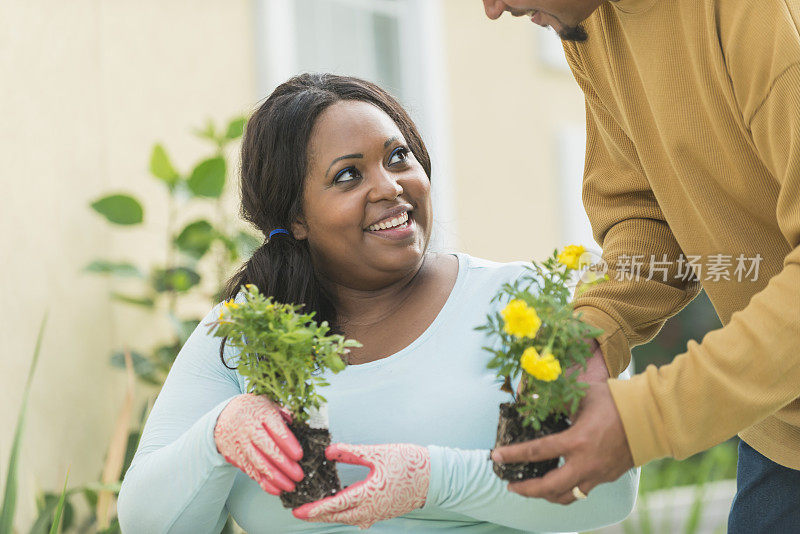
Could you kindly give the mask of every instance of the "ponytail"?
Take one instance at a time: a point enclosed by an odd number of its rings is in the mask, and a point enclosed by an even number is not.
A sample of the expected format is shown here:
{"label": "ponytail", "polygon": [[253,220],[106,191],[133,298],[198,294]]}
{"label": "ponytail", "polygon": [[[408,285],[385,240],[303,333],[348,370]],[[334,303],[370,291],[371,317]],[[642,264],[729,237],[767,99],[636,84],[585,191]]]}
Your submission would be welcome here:
{"label": "ponytail", "polygon": [[[315,321],[328,321],[332,333],[342,333],[338,327],[335,307],[331,299],[320,282],[313,265],[307,241],[294,239],[291,235],[276,234],[253,253],[251,257],[227,282],[224,292],[225,300],[235,299],[244,285],[252,283],[257,286],[262,294],[273,297],[276,302],[301,304],[303,313],[315,312]],[[220,357],[227,368],[223,355],[226,338],[223,338],[220,348]]]}

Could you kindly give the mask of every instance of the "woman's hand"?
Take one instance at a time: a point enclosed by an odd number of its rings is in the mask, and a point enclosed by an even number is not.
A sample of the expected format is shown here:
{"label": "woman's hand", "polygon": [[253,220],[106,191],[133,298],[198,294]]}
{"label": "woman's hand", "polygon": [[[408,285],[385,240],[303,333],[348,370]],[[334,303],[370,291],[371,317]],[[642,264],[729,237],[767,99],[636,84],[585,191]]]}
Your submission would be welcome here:
{"label": "woman's hand", "polygon": [[303,472],[297,461],[303,457],[302,448],[295,437],[287,427],[284,420],[290,420],[290,416],[276,405],[264,397],[248,394],[242,394],[232,399],[218,417],[214,433],[214,437],[217,448],[227,461],[240,469],[256,482],[268,493],[277,495],[282,491],[294,491],[295,481],[303,480]]}
{"label": "woman's hand", "polygon": [[332,444],[326,450],[327,459],[345,463],[361,465],[371,468],[366,479],[347,487],[335,495],[294,509],[292,513],[297,518],[313,522],[330,522],[351,524],[364,529],[379,521],[394,518],[421,507],[425,502],[430,480],[430,457],[427,447],[410,444],[365,445]]}

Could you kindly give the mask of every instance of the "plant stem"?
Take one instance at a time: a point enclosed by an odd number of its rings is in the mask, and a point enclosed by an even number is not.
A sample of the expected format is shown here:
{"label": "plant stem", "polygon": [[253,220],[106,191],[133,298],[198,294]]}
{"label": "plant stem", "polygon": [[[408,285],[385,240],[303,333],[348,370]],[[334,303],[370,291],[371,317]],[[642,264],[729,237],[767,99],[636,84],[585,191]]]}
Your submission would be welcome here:
{"label": "plant stem", "polygon": [[[175,208],[174,191],[170,191],[168,202],[167,242],[166,266],[165,266],[167,277],[174,266],[174,234]],[[175,315],[176,301],[176,293],[174,289],[168,289],[168,312]]]}
{"label": "plant stem", "polygon": [[[225,273],[226,255],[228,252],[224,246],[218,257],[217,266],[217,287],[222,287],[224,282]],[[225,224],[224,213],[222,202],[222,195],[216,200],[217,222],[217,226],[224,235],[228,236],[227,225]]]}

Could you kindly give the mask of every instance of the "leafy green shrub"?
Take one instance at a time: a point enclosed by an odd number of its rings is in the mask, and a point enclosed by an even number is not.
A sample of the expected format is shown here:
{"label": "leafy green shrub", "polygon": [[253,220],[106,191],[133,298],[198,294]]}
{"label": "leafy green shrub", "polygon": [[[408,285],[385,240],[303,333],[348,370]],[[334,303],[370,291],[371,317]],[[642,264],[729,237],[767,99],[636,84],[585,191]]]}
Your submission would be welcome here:
{"label": "leafy green shrub", "polygon": [[[579,258],[586,252],[583,247],[570,246],[541,263],[532,262],[529,272],[512,283],[505,283],[491,302],[509,300],[504,310],[487,315],[487,324],[477,327],[500,341],[500,348],[483,347],[493,355],[487,366],[497,370],[497,376],[504,381],[503,390],[514,393],[511,388],[512,381],[521,380],[521,388],[516,397],[516,409],[523,418],[523,424],[538,430],[547,417],[561,415],[567,417],[576,410],[585,393],[587,385],[577,382],[577,368],[584,368],[592,353],[586,340],[600,335],[602,331],[583,322],[576,316],[571,302],[573,278],[584,265]],[[604,280],[598,277],[584,286]]]}
{"label": "leafy green shrub", "polygon": [[309,409],[319,409],[326,399],[318,393],[318,387],[329,385],[321,375],[327,368],[337,374],[346,367],[340,355],[346,354],[349,347],[361,347],[356,340],[347,340],[341,335],[327,335],[330,329],[326,320],[319,324],[313,319],[315,312],[307,314],[298,313],[302,305],[277,303],[270,297],[264,297],[254,284],[246,284],[245,301],[240,304],[229,300],[222,307],[218,319],[208,324],[209,332],[218,337],[227,338],[226,345],[240,350],[238,358],[238,371],[249,380],[249,393],[264,395],[290,411],[296,420],[305,421],[309,418]]}

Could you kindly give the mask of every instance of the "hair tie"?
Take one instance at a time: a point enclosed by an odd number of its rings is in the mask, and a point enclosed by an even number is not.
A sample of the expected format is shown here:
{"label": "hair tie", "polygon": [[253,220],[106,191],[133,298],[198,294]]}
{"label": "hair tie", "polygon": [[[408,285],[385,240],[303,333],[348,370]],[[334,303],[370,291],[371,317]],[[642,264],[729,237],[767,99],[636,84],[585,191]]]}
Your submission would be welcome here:
{"label": "hair tie", "polygon": [[289,232],[285,229],[279,228],[273,230],[269,233],[268,240],[269,240],[276,234],[285,234],[290,236]]}

